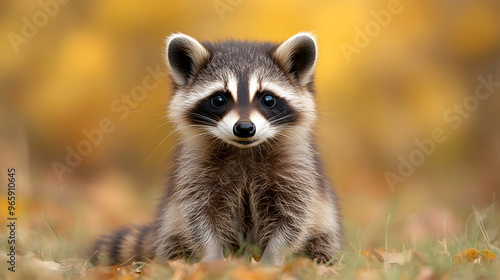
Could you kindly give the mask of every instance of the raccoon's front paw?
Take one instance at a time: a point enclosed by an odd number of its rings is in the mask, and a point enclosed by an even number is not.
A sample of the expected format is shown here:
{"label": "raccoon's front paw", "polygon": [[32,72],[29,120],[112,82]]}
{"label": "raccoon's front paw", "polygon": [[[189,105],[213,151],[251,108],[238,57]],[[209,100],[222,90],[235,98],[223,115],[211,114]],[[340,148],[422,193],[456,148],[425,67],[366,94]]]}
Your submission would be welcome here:
{"label": "raccoon's front paw", "polygon": [[282,266],[283,265],[285,261],[285,257],[282,257],[278,255],[273,254],[275,255],[269,253],[265,251],[260,260],[259,263],[261,263],[268,267],[278,266]]}
{"label": "raccoon's front paw", "polygon": [[223,249],[212,252],[206,254],[202,257],[201,262],[210,262],[220,260],[225,260],[222,250]]}

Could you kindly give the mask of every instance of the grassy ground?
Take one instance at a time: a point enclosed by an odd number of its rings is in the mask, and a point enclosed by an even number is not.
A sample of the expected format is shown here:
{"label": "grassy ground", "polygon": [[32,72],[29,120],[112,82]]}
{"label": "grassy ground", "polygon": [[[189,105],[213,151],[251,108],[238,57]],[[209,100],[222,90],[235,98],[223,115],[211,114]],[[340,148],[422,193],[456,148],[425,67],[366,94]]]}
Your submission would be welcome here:
{"label": "grassy ground", "polygon": [[[446,236],[446,221],[443,221],[443,236],[433,239],[415,240],[409,245],[391,243],[392,236],[397,236],[399,232],[391,232],[390,227],[391,221],[389,213],[386,223],[385,231],[381,231],[385,245],[375,248],[366,246],[363,241],[368,238],[363,230],[347,228],[346,245],[337,263],[332,265],[316,264],[310,260],[298,258],[289,260],[284,267],[267,268],[260,265],[254,260],[249,262],[240,257],[230,257],[225,261],[201,264],[190,264],[183,261],[171,261],[160,263],[145,259],[141,262],[128,262],[118,266],[94,267],[84,258],[68,258],[72,251],[84,249],[87,243],[77,244],[63,242],[47,220],[46,221],[54,236],[42,236],[35,233],[22,237],[23,248],[17,251],[16,272],[8,271],[7,259],[8,245],[6,239],[2,240],[3,246],[0,275],[0,279],[500,279],[500,262],[491,255],[484,254],[490,252],[496,255],[500,255],[498,232],[499,218],[493,205],[482,211],[474,211],[465,222],[465,227],[461,236]],[[57,246],[52,246],[48,239],[57,239]]]}

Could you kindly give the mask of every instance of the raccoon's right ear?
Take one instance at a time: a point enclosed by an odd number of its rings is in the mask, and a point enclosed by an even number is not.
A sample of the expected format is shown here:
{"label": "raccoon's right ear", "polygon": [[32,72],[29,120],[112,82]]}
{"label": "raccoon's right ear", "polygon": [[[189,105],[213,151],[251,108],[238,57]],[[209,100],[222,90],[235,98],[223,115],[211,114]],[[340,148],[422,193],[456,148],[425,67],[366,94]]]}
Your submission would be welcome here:
{"label": "raccoon's right ear", "polygon": [[281,66],[283,70],[295,80],[299,85],[304,86],[312,82],[315,70],[315,67],[318,53],[316,39],[311,33],[302,32],[293,36],[278,46],[276,50],[272,54],[272,56],[277,63]]}
{"label": "raccoon's right ear", "polygon": [[166,41],[166,52],[165,57],[168,68],[174,83],[181,86],[187,85],[194,76],[201,68],[201,67],[207,63],[210,57],[210,52],[195,39],[182,33],[177,33],[168,37]]}

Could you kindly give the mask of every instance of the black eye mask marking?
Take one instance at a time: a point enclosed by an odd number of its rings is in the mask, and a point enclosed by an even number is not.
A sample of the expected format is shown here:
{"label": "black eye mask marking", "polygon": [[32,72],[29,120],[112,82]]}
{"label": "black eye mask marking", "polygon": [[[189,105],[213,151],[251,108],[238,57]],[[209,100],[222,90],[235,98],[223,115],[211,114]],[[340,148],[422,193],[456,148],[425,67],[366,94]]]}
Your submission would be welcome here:
{"label": "black eye mask marking", "polygon": [[223,92],[219,91],[202,100],[189,112],[188,116],[191,123],[195,124],[211,126],[216,126],[218,121],[220,121],[230,110],[233,106],[234,102],[230,93],[228,92]]}
{"label": "black eye mask marking", "polygon": [[[212,126],[217,126],[217,123],[233,108],[235,104],[230,92],[216,92],[201,101],[188,113],[189,120],[192,124]],[[256,108],[262,116],[275,125],[282,125],[294,123],[298,121],[299,114],[290,106],[286,100],[269,91],[263,91],[261,92],[257,92],[250,106]]]}
{"label": "black eye mask marking", "polygon": [[[269,91],[263,91],[261,92],[257,92],[254,98],[253,103],[257,107],[259,112],[272,124],[279,124],[281,125],[295,123],[298,119],[298,114],[291,108],[286,100]],[[269,96],[273,97],[275,98],[270,98]]]}

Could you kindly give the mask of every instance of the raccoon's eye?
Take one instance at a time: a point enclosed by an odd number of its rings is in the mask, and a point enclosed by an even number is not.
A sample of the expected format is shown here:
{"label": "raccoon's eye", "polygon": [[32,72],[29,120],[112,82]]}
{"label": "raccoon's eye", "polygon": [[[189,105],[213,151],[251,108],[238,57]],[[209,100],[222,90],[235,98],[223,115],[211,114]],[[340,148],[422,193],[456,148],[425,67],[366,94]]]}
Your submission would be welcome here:
{"label": "raccoon's eye", "polygon": [[225,105],[226,104],[226,100],[224,96],[222,94],[218,94],[214,96],[213,96],[211,100],[211,105],[216,108],[219,108]]}
{"label": "raccoon's eye", "polygon": [[276,99],[273,95],[269,94],[264,94],[261,100],[261,102],[265,107],[269,108],[273,108],[276,104]]}

